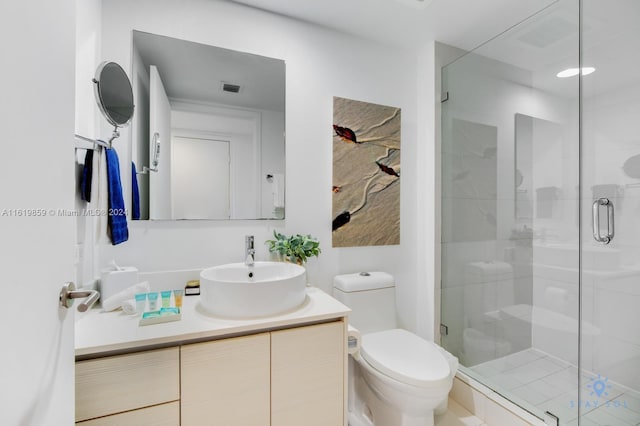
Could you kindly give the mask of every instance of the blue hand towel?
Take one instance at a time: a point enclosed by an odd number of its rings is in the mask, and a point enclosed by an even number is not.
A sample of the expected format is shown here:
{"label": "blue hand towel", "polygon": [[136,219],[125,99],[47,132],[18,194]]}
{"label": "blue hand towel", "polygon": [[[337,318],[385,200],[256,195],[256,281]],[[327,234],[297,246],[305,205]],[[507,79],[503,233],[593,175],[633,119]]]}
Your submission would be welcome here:
{"label": "blue hand towel", "polygon": [[90,203],[91,199],[91,185],[93,173],[93,155],[94,151],[91,149],[87,149],[81,176],[80,185],[81,199]]}
{"label": "blue hand towel", "polygon": [[106,149],[107,178],[108,180],[108,206],[109,210],[108,215],[108,230],[113,246],[128,240],[128,232],[125,207],[122,190],[120,175],[118,156],[115,149]]}
{"label": "blue hand towel", "polygon": [[140,220],[140,203],[139,188],[138,184],[137,177],[136,167],[134,162],[132,162],[132,220]]}

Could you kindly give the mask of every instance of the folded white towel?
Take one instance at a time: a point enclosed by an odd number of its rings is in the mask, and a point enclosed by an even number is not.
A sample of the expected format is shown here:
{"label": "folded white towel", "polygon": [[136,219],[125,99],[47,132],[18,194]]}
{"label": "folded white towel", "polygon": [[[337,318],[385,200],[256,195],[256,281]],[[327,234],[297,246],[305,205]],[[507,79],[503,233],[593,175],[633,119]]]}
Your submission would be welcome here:
{"label": "folded white towel", "polygon": [[278,208],[285,207],[285,178],[284,174],[274,174],[273,177],[272,188],[273,200],[274,208]]}
{"label": "folded white towel", "polygon": [[94,211],[96,235],[96,242],[110,242],[107,234],[108,218],[108,185],[106,161],[106,153],[101,147],[94,153],[93,160],[92,191],[93,191],[91,204],[90,208]]}
{"label": "folded white towel", "polygon": [[[121,307],[124,301],[134,298],[136,293],[145,293],[150,291],[150,287],[148,282],[144,281],[136,284],[128,288],[117,293],[103,301],[102,302],[102,307],[105,312],[112,311]],[[135,301],[134,306],[135,308]]]}
{"label": "folded white towel", "polygon": [[122,302],[121,307],[123,311],[125,314],[132,315],[136,314],[136,303],[135,299],[129,299]]}

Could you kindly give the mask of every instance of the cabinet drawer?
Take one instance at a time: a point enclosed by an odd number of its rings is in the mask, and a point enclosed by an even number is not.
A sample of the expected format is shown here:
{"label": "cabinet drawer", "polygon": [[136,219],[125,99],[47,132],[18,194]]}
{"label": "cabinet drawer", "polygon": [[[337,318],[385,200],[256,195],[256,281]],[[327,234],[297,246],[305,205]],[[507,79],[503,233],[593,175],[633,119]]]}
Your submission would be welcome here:
{"label": "cabinet drawer", "polygon": [[76,362],[76,421],[80,421],[178,400],[179,396],[179,347],[171,348]]}
{"label": "cabinet drawer", "polygon": [[80,426],[148,426],[180,426],[180,412],[179,403],[178,401],[145,408],[85,421],[76,424]]}

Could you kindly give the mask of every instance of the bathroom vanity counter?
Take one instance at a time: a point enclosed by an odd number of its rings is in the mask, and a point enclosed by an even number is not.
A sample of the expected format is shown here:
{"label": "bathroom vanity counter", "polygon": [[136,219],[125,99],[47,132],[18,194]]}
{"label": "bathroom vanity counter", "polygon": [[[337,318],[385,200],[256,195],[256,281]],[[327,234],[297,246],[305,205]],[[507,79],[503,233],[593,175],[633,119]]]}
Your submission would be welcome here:
{"label": "bathroom vanity counter", "polygon": [[139,315],[129,316],[120,311],[106,313],[97,308],[76,321],[76,424],[83,426],[115,426],[125,424],[151,424],[161,426],[198,426],[210,422],[214,412],[216,424],[293,426],[303,424],[328,425],[347,425],[347,322],[348,308],[319,289],[307,287],[305,302],[301,307],[277,316],[248,319],[226,319],[209,316],[202,309],[199,296],[184,297],[180,321],[139,326]]}
{"label": "bathroom vanity counter", "polygon": [[126,315],[121,310],[106,313],[98,309],[91,310],[75,323],[75,352],[77,360],[87,359],[120,353],[135,352],[147,349],[180,345],[187,343],[218,339],[294,327],[340,319],[347,316],[351,310],[321,290],[308,286],[305,303],[298,308],[280,315],[260,318],[242,319],[230,319],[213,317],[204,312],[199,302],[201,296],[184,296],[182,311],[182,319],[178,321],[152,325],[138,326],[140,315]]}

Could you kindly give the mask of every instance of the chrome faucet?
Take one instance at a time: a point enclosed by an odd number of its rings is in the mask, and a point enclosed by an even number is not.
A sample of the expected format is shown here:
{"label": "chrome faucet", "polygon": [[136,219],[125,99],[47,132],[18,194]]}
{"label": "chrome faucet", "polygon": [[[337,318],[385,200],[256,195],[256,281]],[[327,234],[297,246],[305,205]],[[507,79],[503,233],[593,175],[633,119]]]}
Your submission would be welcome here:
{"label": "chrome faucet", "polygon": [[254,266],[255,253],[254,244],[254,236],[250,235],[246,236],[245,237],[245,265],[248,266]]}

